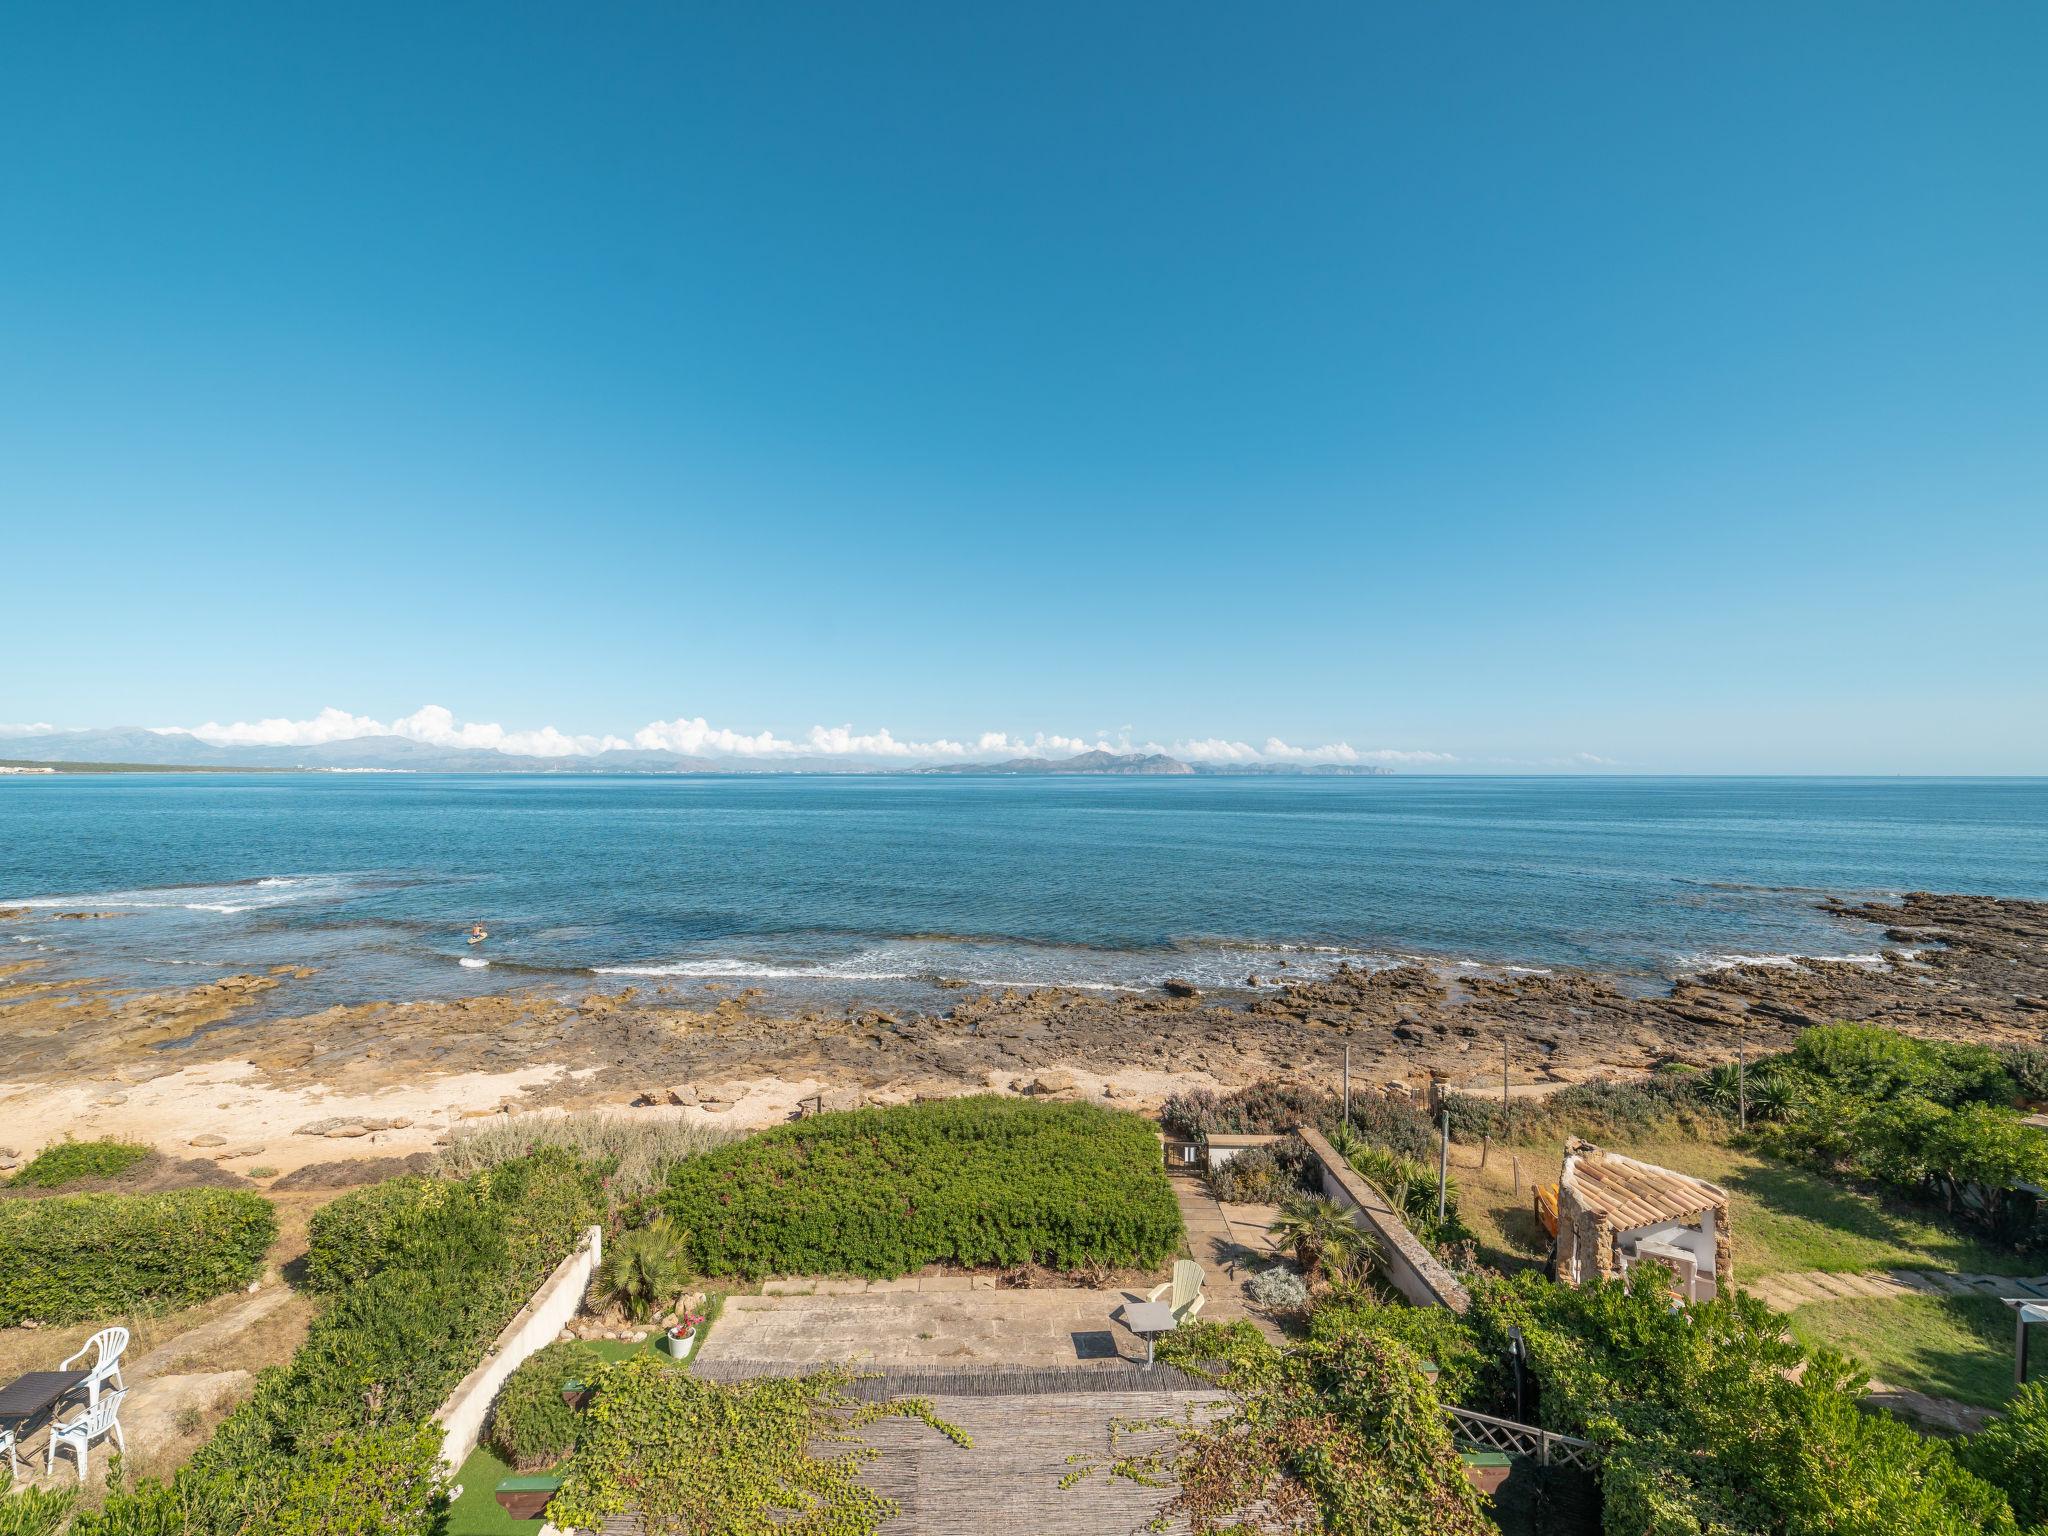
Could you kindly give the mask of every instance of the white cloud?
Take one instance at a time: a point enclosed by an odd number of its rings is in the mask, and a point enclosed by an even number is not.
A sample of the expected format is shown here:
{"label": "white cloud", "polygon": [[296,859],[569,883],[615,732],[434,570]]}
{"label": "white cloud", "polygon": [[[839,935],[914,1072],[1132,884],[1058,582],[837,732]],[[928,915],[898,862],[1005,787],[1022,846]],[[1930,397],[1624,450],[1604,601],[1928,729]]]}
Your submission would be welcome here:
{"label": "white cloud", "polygon": [[173,734],[183,731],[213,745],[309,746],[370,735],[396,734],[391,728],[368,717],[355,716],[329,706],[305,721],[276,718],[226,725],[210,721],[197,727],[154,727],[159,734]]}
{"label": "white cloud", "polygon": [[0,723],[0,737],[21,737],[54,733],[57,728],[46,722],[10,725]]}
{"label": "white cloud", "polygon": [[[1090,751],[1161,753],[1204,764],[1446,764],[1458,760],[1449,753],[1393,748],[1357,749],[1345,741],[1299,746],[1269,735],[1261,744],[1219,737],[1133,744],[1129,727],[1091,734],[982,732],[967,740],[939,737],[927,740],[901,740],[885,727],[862,731],[851,724],[813,726],[796,739],[713,726],[702,716],[650,722],[628,736],[565,733],[552,726],[515,731],[495,722],[460,721],[446,706],[428,704],[389,723],[329,706],[305,719],[276,718],[153,729],[166,734],[182,731],[214,745],[312,746],[367,736],[391,735],[437,746],[491,750],[522,756],[585,756],[626,747],[704,757],[846,757],[896,761],[941,760],[966,761],[1026,756],[1062,757]],[[26,734],[51,730],[50,726],[0,727],[0,733]],[[1586,762],[1604,761],[1582,753]]]}
{"label": "white cloud", "polygon": [[772,755],[797,752],[797,743],[776,738],[770,731],[749,735],[711,727],[703,717],[691,719],[679,717],[671,722],[652,722],[635,733],[631,744],[642,749],[669,751],[687,755]]}

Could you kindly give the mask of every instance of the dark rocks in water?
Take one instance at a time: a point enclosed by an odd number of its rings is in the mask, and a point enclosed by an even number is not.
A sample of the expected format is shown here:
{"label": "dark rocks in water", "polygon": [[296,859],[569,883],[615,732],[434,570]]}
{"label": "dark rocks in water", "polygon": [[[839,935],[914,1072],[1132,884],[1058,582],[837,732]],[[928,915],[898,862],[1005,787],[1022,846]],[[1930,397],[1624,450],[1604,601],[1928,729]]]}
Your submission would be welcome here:
{"label": "dark rocks in water", "polygon": [[1201,994],[1199,989],[1192,983],[1184,979],[1174,978],[1162,982],[1162,989],[1171,997],[1183,999],[1199,998]]}

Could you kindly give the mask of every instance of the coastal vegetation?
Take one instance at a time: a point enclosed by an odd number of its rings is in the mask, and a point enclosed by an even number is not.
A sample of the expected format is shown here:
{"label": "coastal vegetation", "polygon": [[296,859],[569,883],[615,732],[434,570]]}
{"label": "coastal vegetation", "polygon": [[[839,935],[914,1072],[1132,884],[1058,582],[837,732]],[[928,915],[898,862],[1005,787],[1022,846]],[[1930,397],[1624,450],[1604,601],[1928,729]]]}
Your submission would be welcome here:
{"label": "coastal vegetation", "polygon": [[936,1417],[928,1400],[914,1397],[862,1402],[851,1395],[852,1374],[834,1369],[791,1378],[766,1376],[735,1383],[711,1382],[645,1355],[606,1368],[598,1379],[575,1454],[563,1471],[563,1487],[547,1508],[555,1525],[597,1530],[613,1515],[635,1514],[649,1533],[703,1532],[726,1536],[875,1536],[899,1506],[863,1483],[861,1472],[879,1453],[853,1439],[859,1430],[885,1417],[915,1419],[967,1447],[968,1436]]}
{"label": "coastal vegetation", "polygon": [[[1484,1536],[1495,1529],[1464,1472],[1439,1395],[1412,1349],[1388,1336],[1351,1330],[1278,1348],[1248,1323],[1201,1324],[1165,1336],[1159,1358],[1222,1389],[1227,1407],[1207,1423],[1159,1419],[1113,1429],[1108,1463],[1080,1468],[1068,1480],[1103,1473],[1170,1490],[1156,1515],[1156,1529],[1183,1520],[1195,1536],[1236,1536],[1265,1531],[1339,1530],[1347,1536]],[[1164,1449],[1143,1450],[1126,1443],[1131,1430],[1174,1430]]]}
{"label": "coastal vegetation", "polygon": [[845,1274],[892,1278],[936,1262],[975,1267],[1037,1263],[1064,1270],[1086,1265],[1155,1265],[1175,1249],[1183,1233],[1178,1205],[1164,1173],[1154,1127],[1138,1116],[1083,1103],[973,1097],[819,1115],[692,1158],[674,1168],[660,1200],[700,1275]]}
{"label": "coastal vegetation", "polygon": [[[2048,1134],[2025,1124],[2013,1104],[2022,1087],[1999,1053],[1978,1045],[1922,1040],[1871,1025],[1839,1024],[1806,1031],[1791,1051],[1760,1064],[1756,1074],[1774,1105],[1757,1134],[1760,1145],[1781,1155],[1937,1203],[1948,1216],[2001,1244],[2022,1248],[2048,1239],[2038,1188],[2048,1182]],[[2022,1073],[2034,1071],[2032,1053],[2015,1061]]]}
{"label": "coastal vegetation", "polygon": [[600,1170],[559,1149],[551,1148],[492,1166],[461,1181],[403,1175],[341,1196],[318,1211],[311,1220],[304,1281],[314,1292],[345,1293],[389,1271],[437,1272],[455,1264],[482,1264],[512,1277],[541,1276],[566,1252],[566,1242],[602,1217],[605,1207]]}
{"label": "coastal vegetation", "polygon": [[[1746,1294],[1674,1309],[1658,1276],[1563,1287],[1527,1273],[1511,1278],[1475,1275],[1470,1313],[1382,1307],[1356,1293],[1336,1292],[1310,1316],[1311,1339],[1396,1338],[1438,1362],[1440,1388],[1448,1400],[1590,1440],[1598,1450],[1604,1536],[1956,1536],[1978,1531],[2014,1536],[2020,1529],[2008,1500],[2001,1468],[2014,1458],[1926,1437],[1859,1404],[1864,1378],[1831,1349],[1808,1350],[1786,1334],[1783,1319]],[[1521,1339],[1528,1370],[1519,1406],[1509,1365],[1511,1338]]]}
{"label": "coastal vegetation", "polygon": [[[2011,1255],[2048,1244],[2042,1201],[2027,1188],[2048,1183],[2048,1135],[2026,1124],[2013,1104],[2031,1098],[2043,1071],[2042,1053],[1921,1039],[1877,1025],[1842,1023],[1808,1029],[1788,1051],[1760,1058],[1739,1076],[1734,1067],[1656,1073],[1644,1082],[1580,1084],[1504,1113],[1498,1101],[1459,1094],[1446,1099],[1455,1137],[1467,1143],[1488,1138],[1524,1145],[1560,1144],[1568,1134],[1619,1144],[1711,1142],[1749,1155],[1730,1187],[1776,1185],[1778,1198],[1760,1202],[1794,1218],[1781,1226],[1769,1257],[1738,1254],[1738,1271],[1754,1277],[1777,1269],[1852,1269],[1927,1258],[1926,1250],[1946,1246],[1958,1251],[1947,1267],[2011,1268]],[[1849,1191],[1876,1191],[1919,1212],[1886,1209]],[[1719,1174],[1694,1165],[1690,1171],[1721,1180]],[[1739,1129],[1746,1100],[1748,1131]],[[1714,1154],[1689,1154],[1689,1165]],[[1968,1238],[1942,1236],[1943,1226]],[[1737,1221],[1738,1243],[1749,1225]]]}
{"label": "coastal vegetation", "polygon": [[582,1342],[561,1341],[545,1346],[520,1364],[503,1385],[492,1407],[488,1430],[488,1445],[509,1466],[521,1473],[555,1466],[575,1450],[585,1415],[565,1398],[564,1383],[575,1381],[588,1388],[601,1374],[607,1362],[594,1350]]}
{"label": "coastal vegetation", "polygon": [[1240,1149],[1205,1175],[1211,1192],[1222,1202],[1280,1205],[1322,1192],[1321,1165],[1296,1131],[1306,1126],[1321,1130],[1335,1152],[1385,1197],[1413,1232],[1432,1248],[1461,1243],[1473,1235],[1460,1218],[1456,1182],[1446,1180],[1439,1214],[1437,1135],[1426,1115],[1406,1101],[1372,1096],[1355,1098],[1347,1115],[1339,1097],[1321,1089],[1267,1080],[1224,1094],[1200,1089],[1170,1096],[1160,1116],[1167,1133],[1189,1141],[1220,1134],[1277,1135],[1276,1142]]}
{"label": "coastal vegetation", "polygon": [[608,1111],[585,1111],[551,1116],[523,1116],[515,1120],[493,1117],[485,1124],[458,1129],[437,1159],[437,1171],[447,1178],[466,1179],[493,1166],[551,1148],[562,1149],[605,1169],[606,1186],[616,1201],[656,1193],[673,1167],[689,1158],[736,1141],[743,1133],[725,1128],[667,1118],[651,1120]]}
{"label": "coastal vegetation", "polygon": [[252,1192],[200,1187],[147,1195],[89,1194],[0,1201],[0,1327],[10,1327],[26,1319],[42,1323],[65,1323],[141,1309],[163,1309],[194,1303],[246,1285],[256,1276],[278,1226],[271,1202]]}
{"label": "coastal vegetation", "polygon": [[2016,1518],[2033,1533],[2048,1528],[2048,1383],[2034,1382],[2019,1391],[2002,1417],[1960,1445],[1958,1455],[1966,1467],[2007,1493]]}
{"label": "coastal vegetation", "polygon": [[115,1140],[64,1141],[47,1146],[6,1182],[13,1187],[55,1189],[84,1179],[113,1178],[155,1155],[148,1146]]}
{"label": "coastal vegetation", "polygon": [[253,1394],[175,1476],[110,1491],[102,1509],[79,1513],[73,1536],[238,1536],[255,1531],[287,1536],[426,1536],[435,1529],[445,1490],[438,1456],[441,1436],[430,1417],[537,1285],[604,1210],[598,1171],[568,1154],[552,1150],[493,1168],[460,1185],[430,1192],[419,1179],[397,1180],[333,1202],[342,1211],[314,1226],[325,1305],[290,1364],[262,1373]]}

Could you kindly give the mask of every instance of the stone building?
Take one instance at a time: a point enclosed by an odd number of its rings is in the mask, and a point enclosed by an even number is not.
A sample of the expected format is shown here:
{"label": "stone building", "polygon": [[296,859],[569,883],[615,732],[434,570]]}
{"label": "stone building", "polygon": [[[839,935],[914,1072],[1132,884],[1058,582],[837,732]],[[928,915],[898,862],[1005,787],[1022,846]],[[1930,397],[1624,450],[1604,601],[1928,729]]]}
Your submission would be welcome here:
{"label": "stone building", "polygon": [[1568,1142],[1559,1187],[1555,1274],[1560,1281],[1573,1284],[1622,1275],[1639,1263],[1654,1263],[1670,1271],[1672,1293],[1687,1301],[1707,1300],[1734,1281],[1728,1192],[1716,1184],[1613,1153],[1573,1137]]}

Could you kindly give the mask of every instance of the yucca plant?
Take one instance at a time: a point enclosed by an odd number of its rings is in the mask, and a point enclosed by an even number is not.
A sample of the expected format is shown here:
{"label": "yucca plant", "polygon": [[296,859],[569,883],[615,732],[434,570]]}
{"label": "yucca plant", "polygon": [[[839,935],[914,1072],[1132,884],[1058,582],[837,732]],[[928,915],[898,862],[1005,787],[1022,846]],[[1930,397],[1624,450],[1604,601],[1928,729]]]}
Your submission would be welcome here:
{"label": "yucca plant", "polygon": [[1340,1121],[1327,1131],[1326,1140],[1333,1150],[1349,1161],[1368,1144],[1349,1121]]}
{"label": "yucca plant", "polygon": [[665,1216],[641,1228],[620,1232],[607,1246],[599,1274],[599,1287],[608,1300],[622,1307],[635,1320],[645,1320],[662,1304],[673,1299],[692,1278],[681,1237]]}

